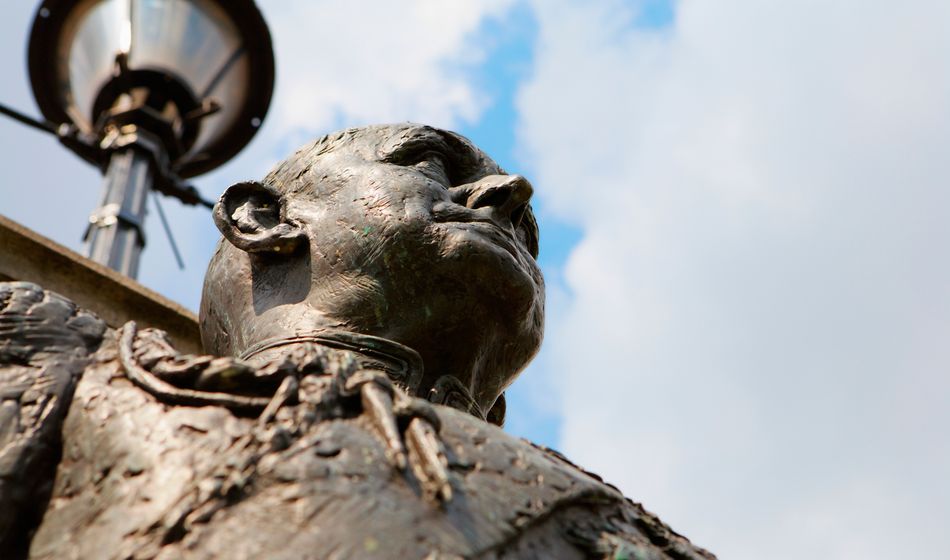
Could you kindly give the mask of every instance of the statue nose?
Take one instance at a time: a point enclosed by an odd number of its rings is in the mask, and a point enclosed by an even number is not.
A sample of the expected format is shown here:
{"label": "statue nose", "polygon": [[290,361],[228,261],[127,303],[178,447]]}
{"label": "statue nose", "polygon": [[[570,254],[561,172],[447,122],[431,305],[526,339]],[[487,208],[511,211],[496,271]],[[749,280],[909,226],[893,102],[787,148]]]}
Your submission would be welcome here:
{"label": "statue nose", "polygon": [[472,209],[476,209],[488,207],[492,208],[492,213],[509,221],[513,227],[519,227],[526,211],[528,203],[533,193],[533,187],[522,175],[494,175],[486,177],[477,182],[467,199],[466,206]]}

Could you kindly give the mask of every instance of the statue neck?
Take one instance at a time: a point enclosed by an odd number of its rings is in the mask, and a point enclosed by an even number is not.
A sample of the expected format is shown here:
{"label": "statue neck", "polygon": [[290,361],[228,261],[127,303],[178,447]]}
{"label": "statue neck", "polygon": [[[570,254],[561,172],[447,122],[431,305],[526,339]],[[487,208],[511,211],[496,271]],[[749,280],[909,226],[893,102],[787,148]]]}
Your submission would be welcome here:
{"label": "statue neck", "polygon": [[422,395],[424,375],[423,361],[420,355],[412,348],[388,339],[337,329],[327,328],[299,334],[268,338],[253,345],[244,351],[239,358],[254,365],[260,366],[294,356],[296,351],[309,344],[346,353],[356,361],[361,369],[371,369],[385,372],[395,384],[411,395],[454,408],[486,420],[488,415],[475,400],[470,392],[459,379],[450,375],[442,375],[426,393]]}
{"label": "statue neck", "polygon": [[315,344],[323,347],[346,352],[358,362],[360,369],[371,369],[385,372],[395,384],[414,396],[423,396],[418,394],[423,376],[423,361],[417,352],[407,346],[383,338],[336,329],[323,329],[316,331],[293,335],[268,338],[253,345],[244,351],[239,358],[254,364],[261,364],[293,354],[294,350],[306,344]]}

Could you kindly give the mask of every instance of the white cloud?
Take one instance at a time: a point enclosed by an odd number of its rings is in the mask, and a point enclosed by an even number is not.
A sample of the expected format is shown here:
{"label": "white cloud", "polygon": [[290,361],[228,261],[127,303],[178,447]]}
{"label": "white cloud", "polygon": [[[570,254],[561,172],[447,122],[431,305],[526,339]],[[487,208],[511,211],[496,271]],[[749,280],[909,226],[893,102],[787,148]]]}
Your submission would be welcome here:
{"label": "white cloud", "polygon": [[486,18],[503,14],[512,2],[508,0],[494,0],[486,2],[442,2],[431,0],[417,0],[410,2],[269,2],[265,6],[274,34],[276,56],[281,67],[289,69],[281,74],[278,89],[279,100],[273,118],[278,129],[291,130],[304,126],[309,130],[333,127],[340,122],[369,123],[412,120],[450,127],[476,120],[486,102],[465,73],[484,58],[484,44],[475,33]]}
{"label": "white cloud", "polygon": [[534,79],[520,94],[521,138],[532,158],[535,184],[551,209],[584,228],[585,237],[570,259],[565,276],[575,299],[563,322],[550,326],[546,349],[566,380],[563,446],[569,455],[612,481],[701,544],[728,558],[868,558],[923,555],[950,545],[944,526],[950,515],[950,449],[945,432],[950,422],[950,260],[950,157],[950,5],[945,2],[682,0],[673,28],[650,31],[630,26],[637,3],[536,1],[541,33]]}

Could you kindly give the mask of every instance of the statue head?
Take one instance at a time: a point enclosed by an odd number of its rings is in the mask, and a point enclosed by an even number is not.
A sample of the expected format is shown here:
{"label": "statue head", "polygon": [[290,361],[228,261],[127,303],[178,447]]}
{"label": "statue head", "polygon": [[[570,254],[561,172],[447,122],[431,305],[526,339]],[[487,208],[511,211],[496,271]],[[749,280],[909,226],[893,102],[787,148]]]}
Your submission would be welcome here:
{"label": "statue head", "polygon": [[544,297],[543,279],[537,265],[538,231],[529,203],[533,187],[520,175],[509,175],[479,149],[457,134],[425,126],[405,124],[350,129],[318,139],[282,162],[261,181],[241,182],[227,189],[214,209],[214,220],[223,235],[209,266],[199,313],[205,350],[220,355],[240,355],[263,340],[288,338],[329,329],[389,339],[415,350],[422,357],[425,371],[417,391],[424,396],[441,376],[451,375],[465,387],[485,412],[538,351],[542,336]]}

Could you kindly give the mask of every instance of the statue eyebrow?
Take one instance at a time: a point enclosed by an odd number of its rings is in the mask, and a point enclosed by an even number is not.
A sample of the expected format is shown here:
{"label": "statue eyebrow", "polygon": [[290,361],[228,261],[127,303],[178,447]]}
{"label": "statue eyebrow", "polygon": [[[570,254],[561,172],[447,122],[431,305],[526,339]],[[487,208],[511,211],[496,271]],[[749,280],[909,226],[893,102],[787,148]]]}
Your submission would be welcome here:
{"label": "statue eyebrow", "polygon": [[459,137],[451,133],[428,127],[422,127],[411,130],[380,147],[378,154],[379,161],[399,165],[407,165],[417,163],[425,153],[434,151],[443,156],[449,165],[450,178],[455,182],[481,166],[481,157],[476,149]]}
{"label": "statue eyebrow", "polygon": [[437,151],[447,156],[451,155],[452,149],[441,134],[433,129],[423,129],[419,128],[408,132],[386,143],[380,147],[378,154],[379,160],[383,162],[397,164],[414,163],[417,158],[427,151]]}

